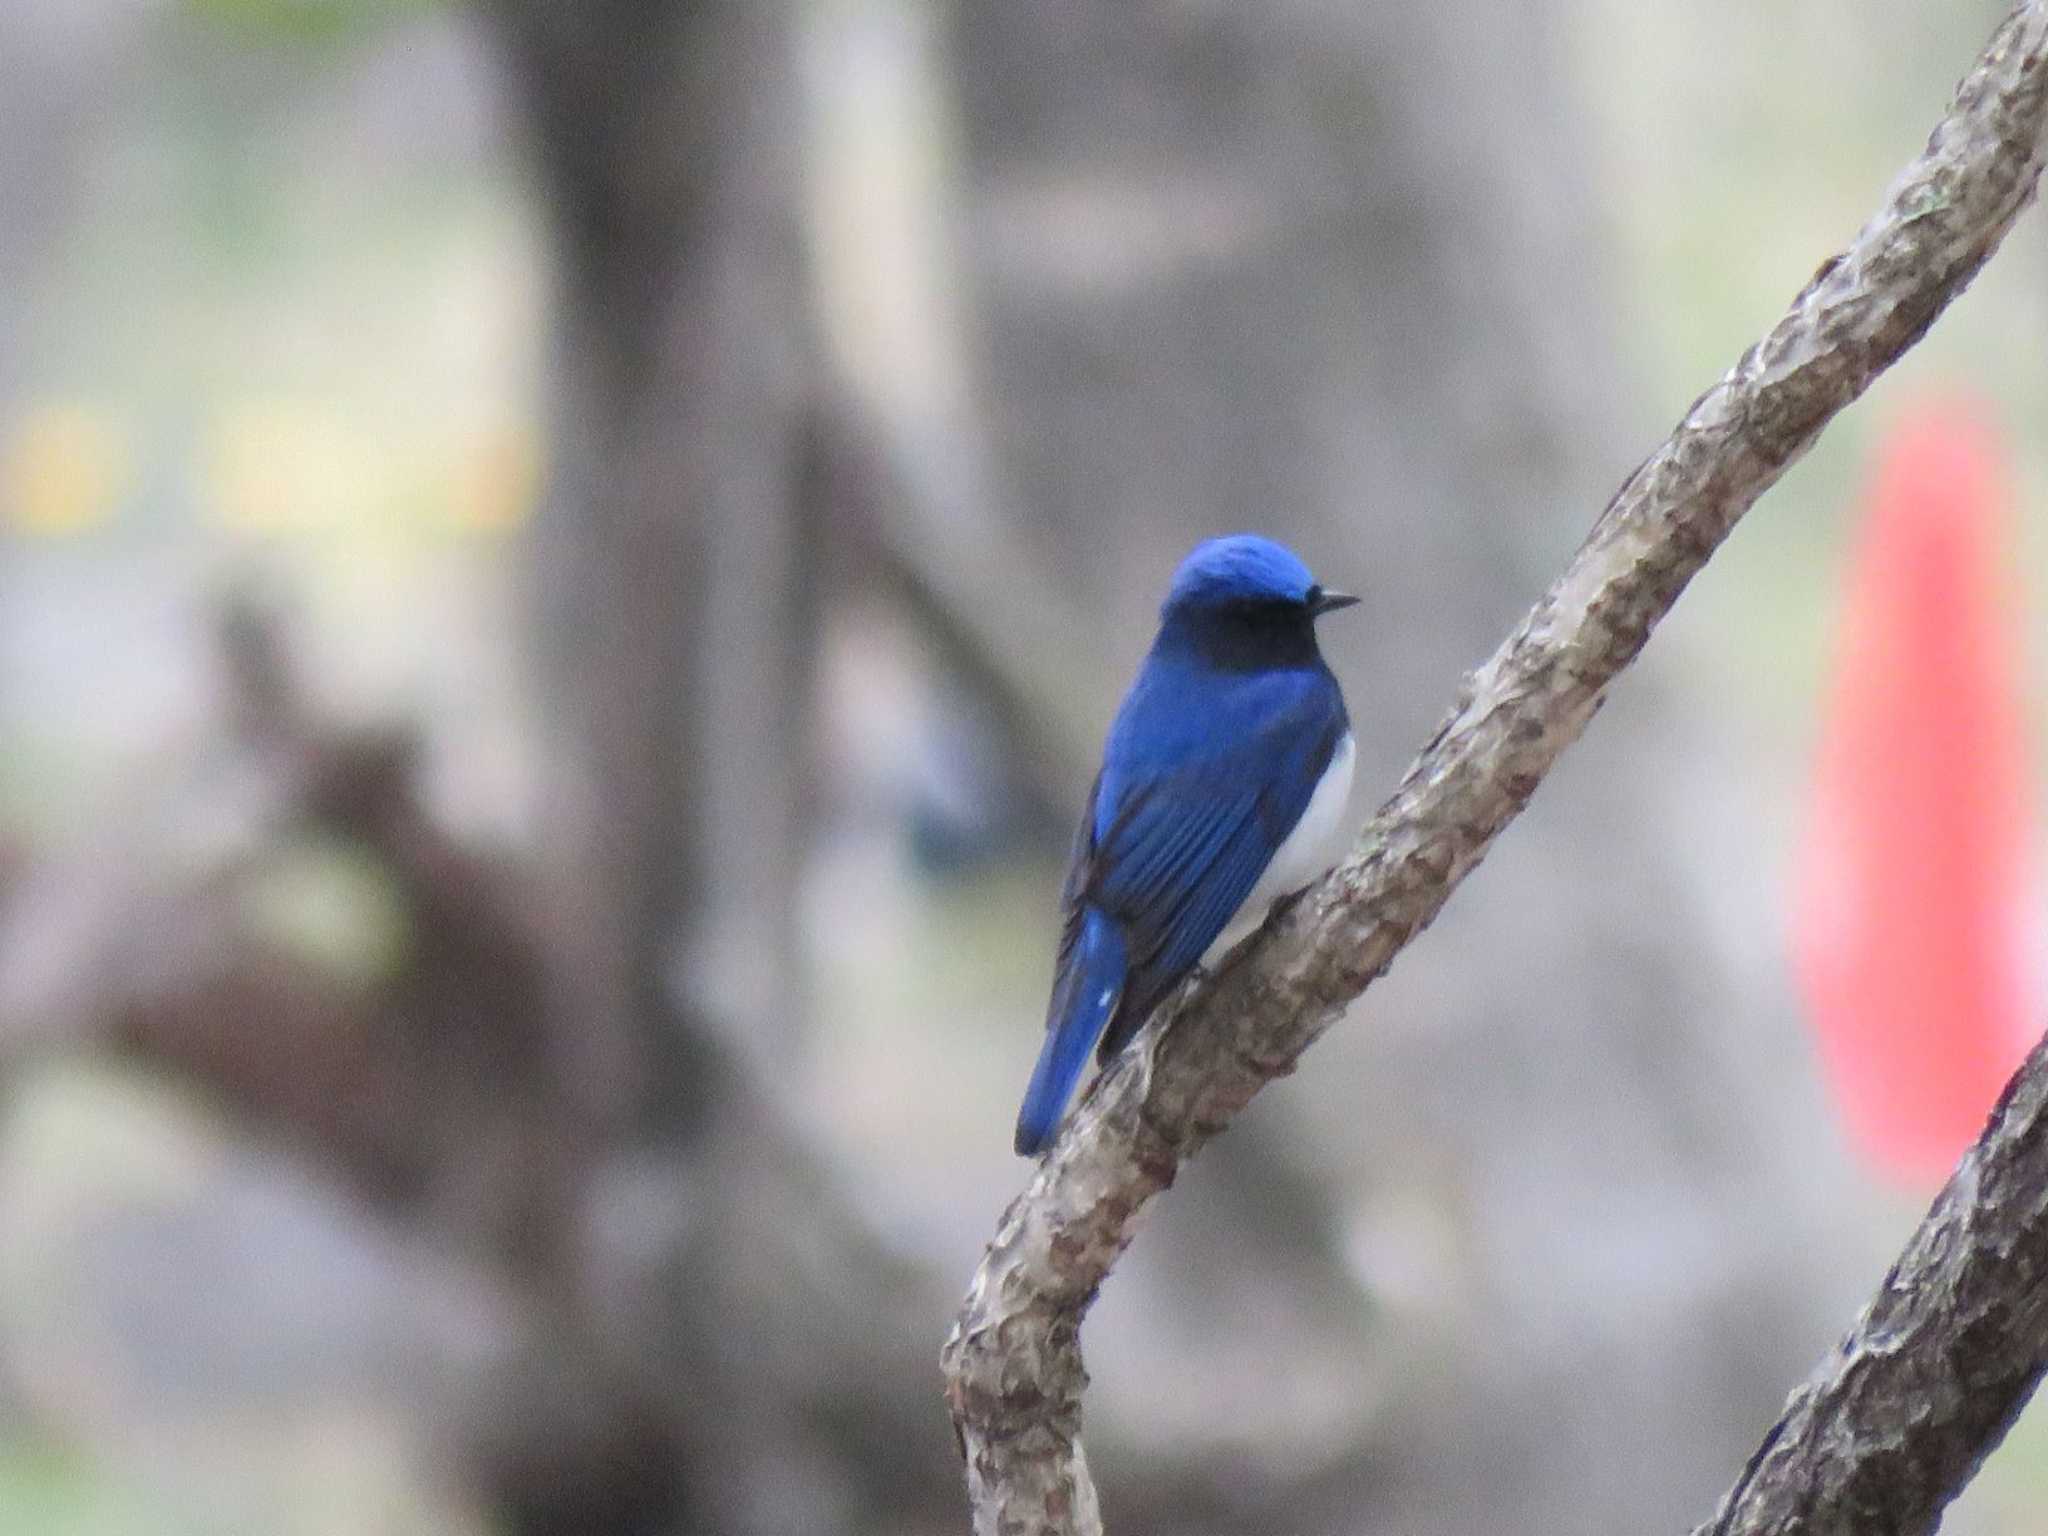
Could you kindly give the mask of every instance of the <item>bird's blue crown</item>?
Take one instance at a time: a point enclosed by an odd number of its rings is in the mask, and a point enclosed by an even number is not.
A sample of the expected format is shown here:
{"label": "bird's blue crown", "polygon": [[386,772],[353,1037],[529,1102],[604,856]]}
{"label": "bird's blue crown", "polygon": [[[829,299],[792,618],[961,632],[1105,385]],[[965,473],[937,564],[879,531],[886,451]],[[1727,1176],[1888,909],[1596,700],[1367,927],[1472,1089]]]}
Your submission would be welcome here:
{"label": "bird's blue crown", "polygon": [[1287,547],[1260,535],[1240,534],[1206,540],[1190,552],[1176,569],[1161,613],[1252,601],[1308,602],[1315,580],[1306,565]]}

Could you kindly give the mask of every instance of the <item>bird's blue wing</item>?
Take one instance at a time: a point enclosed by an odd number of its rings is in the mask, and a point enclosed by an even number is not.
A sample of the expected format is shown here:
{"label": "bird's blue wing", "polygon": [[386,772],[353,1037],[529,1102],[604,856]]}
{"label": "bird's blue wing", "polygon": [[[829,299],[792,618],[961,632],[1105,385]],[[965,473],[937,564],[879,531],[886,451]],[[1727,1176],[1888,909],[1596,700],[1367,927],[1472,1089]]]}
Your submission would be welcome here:
{"label": "bird's blue wing", "polygon": [[1250,723],[1206,753],[1148,773],[1143,762],[1119,765],[1118,804],[1105,825],[1099,804],[1096,825],[1102,829],[1086,853],[1071,911],[1090,906],[1112,918],[1124,933],[1126,971],[1120,1004],[1100,1042],[1098,1054],[1105,1060],[1128,1041],[1159,1001],[1191,970],[1249,896],[1272,856],[1297,823],[1347,726],[1336,688],[1309,684],[1236,714]]}
{"label": "bird's blue wing", "polygon": [[1019,1113],[1015,1143],[1019,1154],[1034,1155],[1049,1144],[1093,1045],[1104,1062],[1121,1048],[1226,927],[1306,808],[1348,724],[1337,684],[1325,673],[1244,677],[1235,689],[1204,688],[1192,699],[1169,678],[1135,690],[1118,718],[1076,839],[1062,898],[1064,923],[1042,1051]]}
{"label": "bird's blue wing", "polygon": [[1018,1115],[1014,1144],[1018,1155],[1035,1156],[1049,1144],[1090,1055],[1122,998],[1125,970],[1124,931],[1107,914],[1086,905],[1083,899],[1096,845],[1097,808],[1104,783],[1099,773],[1077,832],[1061,897],[1063,924],[1046,1024],[1046,1035]]}
{"label": "bird's blue wing", "polygon": [[1100,777],[1080,830],[1063,895],[1064,921],[1044,1041],[1020,1108],[1013,1145],[1020,1155],[1035,1156],[1049,1144],[1092,1051],[1105,1062],[1132,1036],[1160,999],[1188,971],[1246,897],[1293,817],[1269,838],[1260,815],[1261,786],[1214,775],[1184,773],[1142,780],[1132,791],[1124,812],[1097,838],[1095,804],[1103,789]]}

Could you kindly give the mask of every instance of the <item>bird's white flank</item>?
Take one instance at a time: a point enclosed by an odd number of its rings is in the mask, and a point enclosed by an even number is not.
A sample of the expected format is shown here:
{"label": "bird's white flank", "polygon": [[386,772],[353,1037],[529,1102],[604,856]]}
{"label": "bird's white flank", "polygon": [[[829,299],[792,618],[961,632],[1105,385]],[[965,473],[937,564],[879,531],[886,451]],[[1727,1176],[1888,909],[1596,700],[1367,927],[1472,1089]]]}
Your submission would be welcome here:
{"label": "bird's white flank", "polygon": [[1202,957],[1205,965],[1244,937],[1264,919],[1272,902],[1308,884],[1328,867],[1330,850],[1343,818],[1355,771],[1355,739],[1348,731],[1336,747],[1299,820],[1272,857],[1249,897]]}

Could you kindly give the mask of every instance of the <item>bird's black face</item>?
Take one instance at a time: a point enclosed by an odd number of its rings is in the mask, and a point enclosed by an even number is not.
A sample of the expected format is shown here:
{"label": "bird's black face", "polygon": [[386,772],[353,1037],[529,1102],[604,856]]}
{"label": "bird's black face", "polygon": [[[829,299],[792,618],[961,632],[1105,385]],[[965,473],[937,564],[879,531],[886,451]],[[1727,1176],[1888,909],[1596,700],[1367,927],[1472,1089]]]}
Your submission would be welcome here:
{"label": "bird's black face", "polygon": [[1314,665],[1320,662],[1314,628],[1317,617],[1359,602],[1355,596],[1327,591],[1318,584],[1297,595],[1234,595],[1223,600],[1188,604],[1169,612],[1165,635],[1178,634],[1211,665],[1233,670]]}

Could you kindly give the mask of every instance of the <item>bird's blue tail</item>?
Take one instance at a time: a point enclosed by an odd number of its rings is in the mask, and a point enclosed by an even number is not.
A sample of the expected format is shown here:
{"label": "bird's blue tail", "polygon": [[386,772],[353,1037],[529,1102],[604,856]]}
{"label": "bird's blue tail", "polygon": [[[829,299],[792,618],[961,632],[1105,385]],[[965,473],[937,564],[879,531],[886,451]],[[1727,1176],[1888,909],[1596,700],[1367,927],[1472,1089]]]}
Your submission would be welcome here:
{"label": "bird's blue tail", "polygon": [[1075,942],[1057,980],[1044,1044],[1023,1101],[1013,1142],[1018,1156],[1035,1156],[1050,1143],[1090,1055],[1122,996],[1127,964],[1123,935],[1114,921],[1092,908],[1084,908]]}

